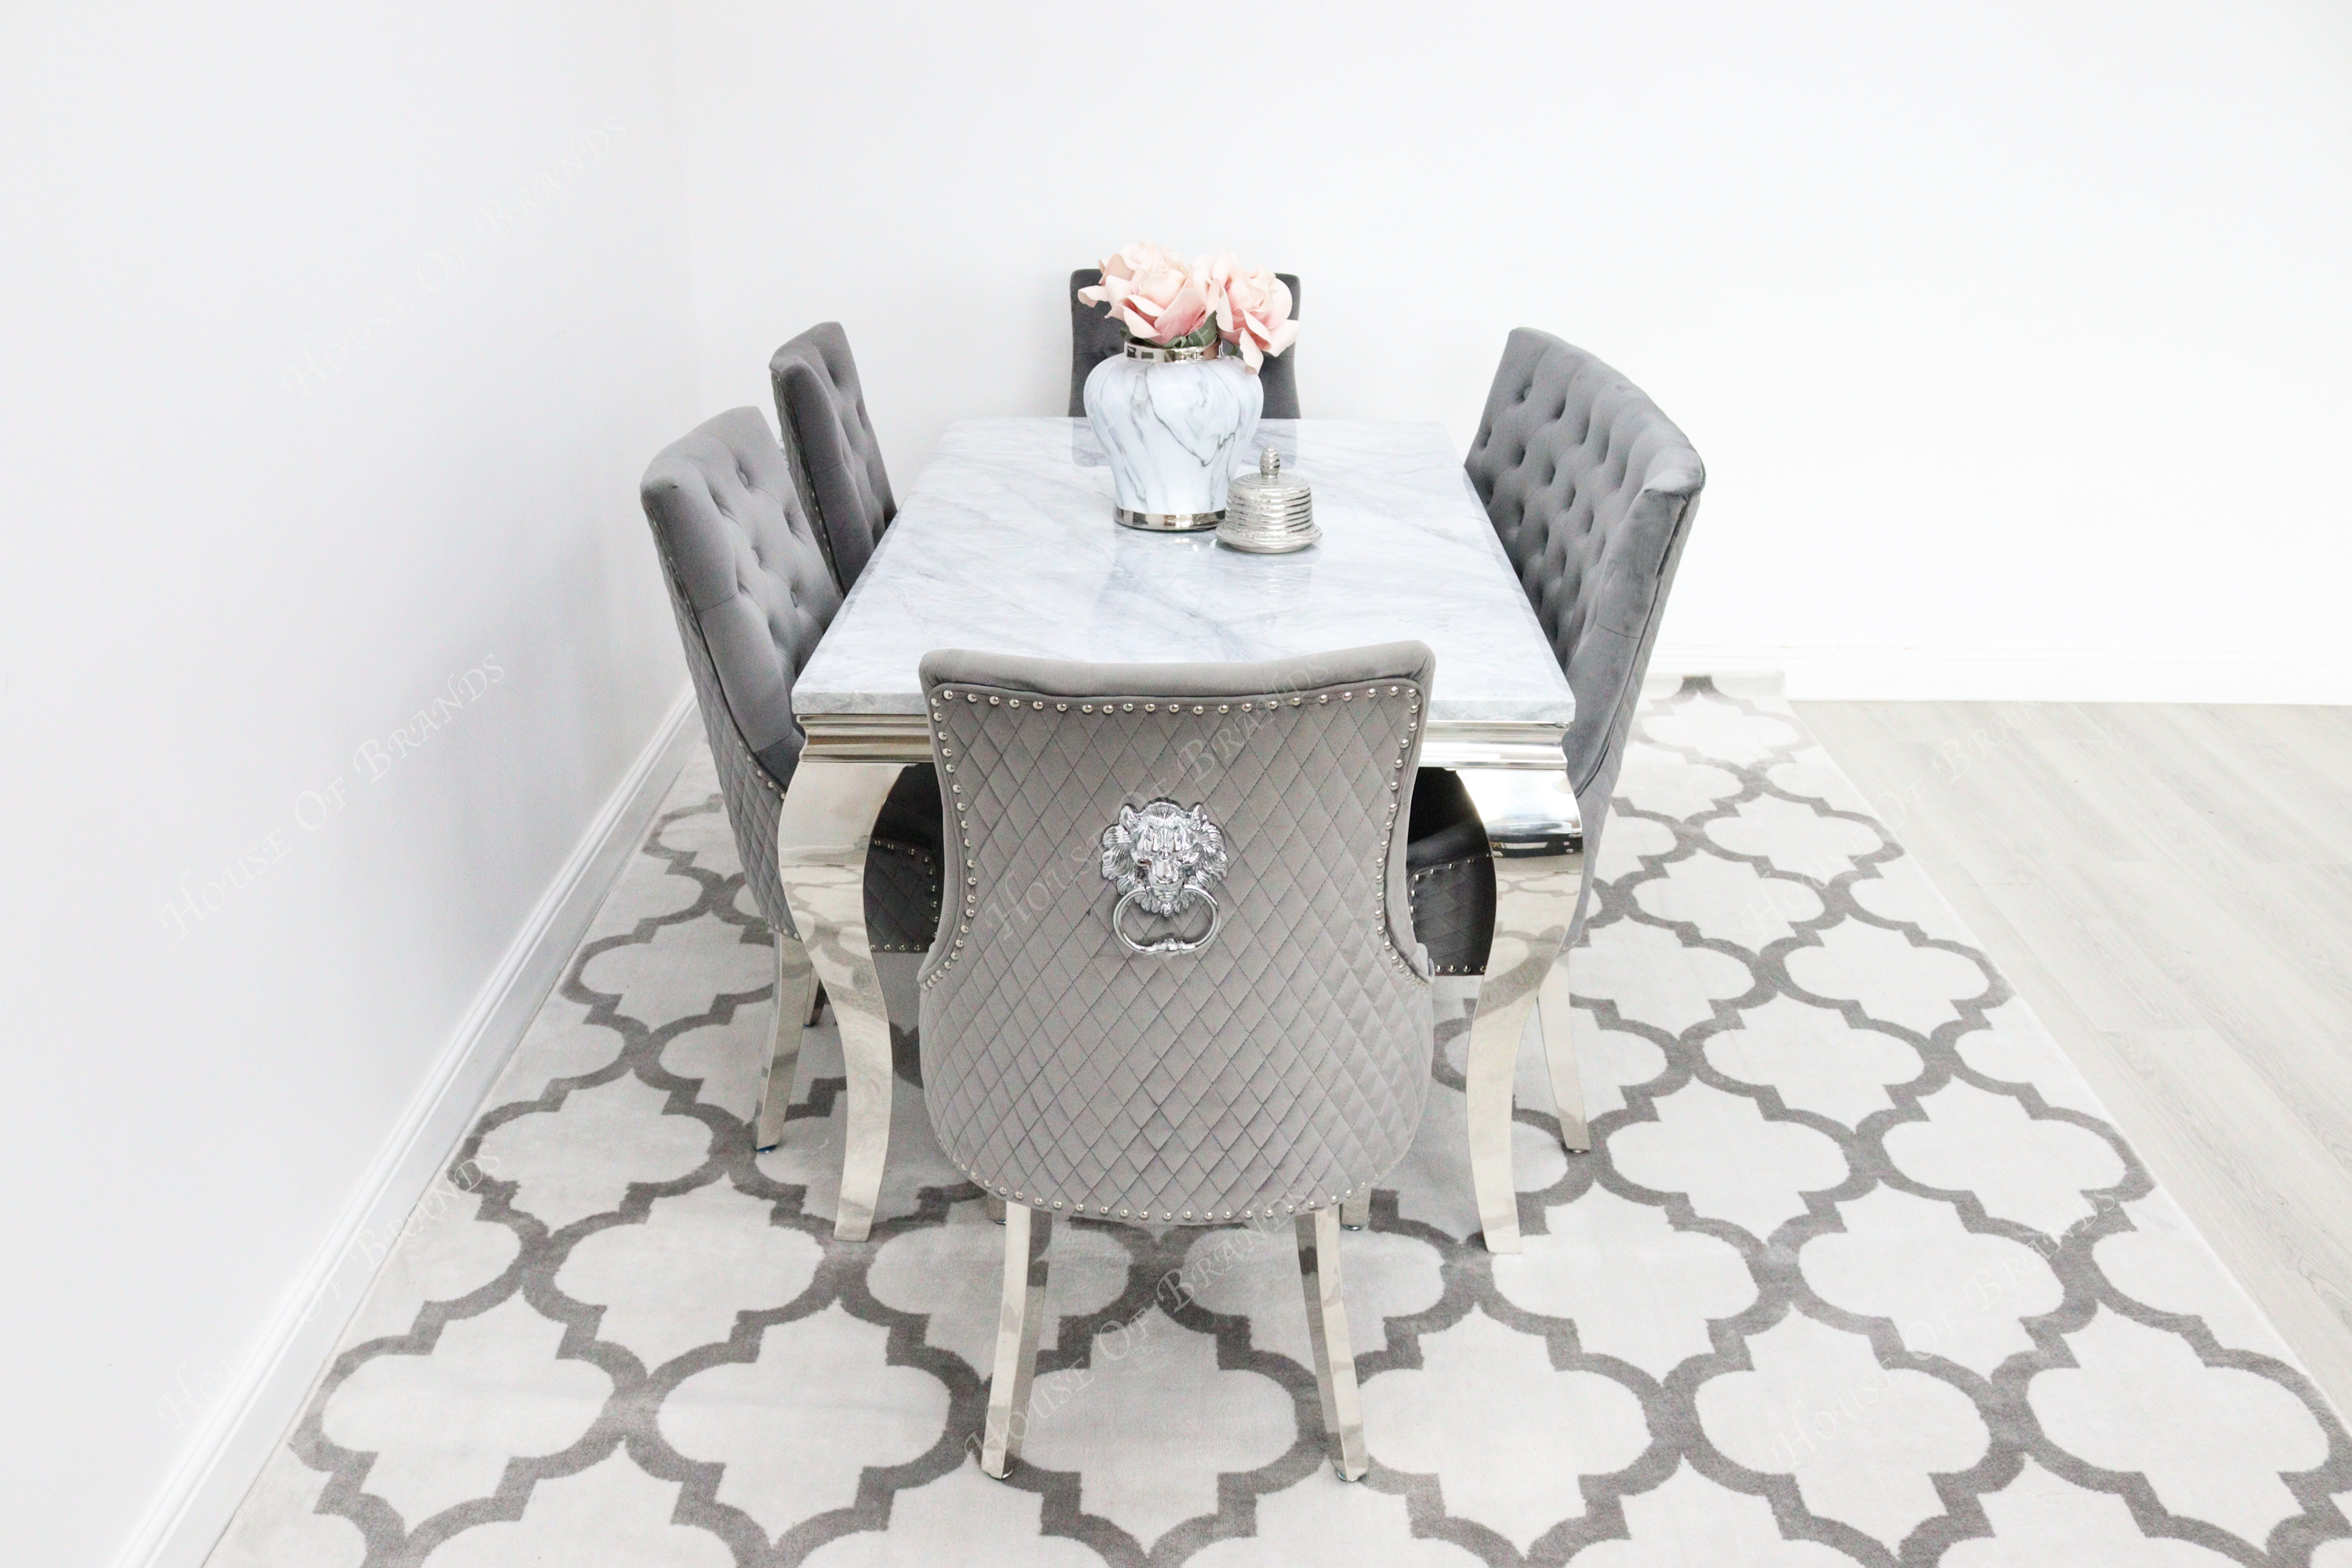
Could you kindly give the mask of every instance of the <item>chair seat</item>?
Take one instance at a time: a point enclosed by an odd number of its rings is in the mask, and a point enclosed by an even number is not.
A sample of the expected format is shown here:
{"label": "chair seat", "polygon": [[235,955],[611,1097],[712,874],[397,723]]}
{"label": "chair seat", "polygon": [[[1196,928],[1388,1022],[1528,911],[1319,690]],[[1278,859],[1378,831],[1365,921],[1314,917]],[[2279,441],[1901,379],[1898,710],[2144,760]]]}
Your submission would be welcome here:
{"label": "chair seat", "polygon": [[1418,770],[1408,830],[1407,860],[1408,892],[1415,935],[1427,950],[1433,972],[1444,975],[1483,974],[1490,951],[1496,910],[1496,886],[1486,832],[1467,790],[1456,773],[1447,769],[1425,768]]}

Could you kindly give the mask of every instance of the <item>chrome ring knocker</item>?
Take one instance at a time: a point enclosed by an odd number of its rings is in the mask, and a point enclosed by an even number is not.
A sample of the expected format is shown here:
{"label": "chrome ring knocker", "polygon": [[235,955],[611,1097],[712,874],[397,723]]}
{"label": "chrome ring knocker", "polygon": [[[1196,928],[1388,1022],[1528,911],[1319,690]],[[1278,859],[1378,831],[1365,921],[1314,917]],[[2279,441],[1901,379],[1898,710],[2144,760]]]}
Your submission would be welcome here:
{"label": "chrome ring knocker", "polygon": [[[1113,931],[1126,950],[1138,955],[1160,956],[1196,952],[1209,944],[1219,930],[1223,911],[1207,885],[1222,879],[1229,864],[1221,829],[1198,804],[1188,810],[1163,797],[1139,807],[1122,804],[1118,818],[1100,835],[1100,875],[1120,890],[1110,918]],[[1208,929],[1196,939],[1171,935],[1149,943],[1137,942],[1122,925],[1131,905],[1164,919],[1175,918],[1197,900],[1207,903],[1211,916]]]}
{"label": "chrome ring knocker", "polygon": [[1114,908],[1111,921],[1113,932],[1130,953],[1153,956],[1188,953],[1199,951],[1213,942],[1221,925],[1222,914],[1217,900],[1203,888],[1188,888],[1183,890],[1187,901],[1196,900],[1208,905],[1211,919],[1207,930],[1196,938],[1187,939],[1173,934],[1150,943],[1139,943],[1129,936],[1121,923],[1130,906],[1149,900],[1150,889],[1139,887],[1122,895]]}

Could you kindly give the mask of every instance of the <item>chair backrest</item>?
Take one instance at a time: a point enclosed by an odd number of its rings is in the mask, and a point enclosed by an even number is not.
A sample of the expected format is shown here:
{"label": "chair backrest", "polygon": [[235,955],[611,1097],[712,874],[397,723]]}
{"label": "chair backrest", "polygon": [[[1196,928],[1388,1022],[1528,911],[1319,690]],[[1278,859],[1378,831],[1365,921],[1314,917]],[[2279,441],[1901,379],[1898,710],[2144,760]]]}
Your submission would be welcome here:
{"label": "chair backrest", "polygon": [[[1102,306],[1088,306],[1076,300],[1076,290],[1096,286],[1102,280],[1099,268],[1082,268],[1071,273],[1070,296],[1073,343],[1072,373],[1068,410],[1069,417],[1085,417],[1084,387],[1088,375],[1097,363],[1121,352],[1125,340],[1122,328]],[[1264,418],[1300,418],[1296,376],[1296,345],[1280,355],[1267,358],[1260,370]],[[1291,292],[1293,320],[1300,316],[1300,282],[1296,275],[1282,273],[1276,275]]]}
{"label": "chair backrest", "polygon": [[845,594],[853,585],[896,513],[896,503],[845,333],[838,322],[824,322],[789,341],[771,358],[771,374],[779,419],[803,485],[803,500],[817,524],[821,541],[837,584]]}
{"label": "chair backrest", "polygon": [[[1433,1052],[1426,959],[1413,942],[1404,880],[1405,825],[1434,661],[1424,644],[1400,643],[1262,664],[1096,666],[958,651],[933,652],[921,668],[945,795],[949,885],[966,894],[962,911],[949,910],[922,973],[920,1011],[928,1108],[950,1158],[989,1192],[1068,1215],[1198,1223],[1308,1212],[1350,1195],[1402,1158],[1422,1112]],[[1197,937],[1208,920],[1212,898],[1218,925],[1198,951],[1151,953],[1132,947]]]}
{"label": "chair backrest", "polygon": [[768,922],[779,931],[793,931],[775,868],[774,824],[803,742],[792,709],[792,686],[842,600],[799,498],[786,459],[760,410],[743,406],[711,418],[656,455],[643,478],[640,496],[652,528],[747,879]]}
{"label": "chair backrest", "polygon": [[1689,441],[1642,391],[1597,358],[1547,333],[1523,328],[1511,332],[1465,467],[1560,662],[1576,699],[1576,715],[1566,742],[1568,775],[1584,812],[1588,840],[1596,836],[1622,758],[1658,623],[1705,480],[1704,466]]}

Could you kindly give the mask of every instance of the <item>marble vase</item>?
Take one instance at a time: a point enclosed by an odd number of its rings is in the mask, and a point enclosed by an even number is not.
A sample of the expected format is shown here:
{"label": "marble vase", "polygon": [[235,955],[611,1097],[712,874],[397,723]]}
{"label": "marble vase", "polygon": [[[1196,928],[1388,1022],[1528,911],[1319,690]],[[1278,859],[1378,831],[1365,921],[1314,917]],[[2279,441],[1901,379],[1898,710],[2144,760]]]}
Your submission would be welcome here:
{"label": "marble vase", "polygon": [[1237,460],[1250,450],[1264,404],[1259,378],[1239,359],[1207,349],[1175,349],[1129,342],[1125,352],[1097,363],[1086,383],[1084,405],[1114,479],[1117,521],[1127,527],[1163,531],[1213,530],[1224,516],[1229,482]]}

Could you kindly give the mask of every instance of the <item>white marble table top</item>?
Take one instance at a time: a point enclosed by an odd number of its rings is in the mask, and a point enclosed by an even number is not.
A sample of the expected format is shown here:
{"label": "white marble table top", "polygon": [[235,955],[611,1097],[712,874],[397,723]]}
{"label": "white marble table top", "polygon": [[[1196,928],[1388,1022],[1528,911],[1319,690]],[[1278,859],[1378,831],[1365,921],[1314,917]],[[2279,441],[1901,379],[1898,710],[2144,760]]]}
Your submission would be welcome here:
{"label": "white marble table top", "polygon": [[1437,654],[1430,728],[1557,743],[1575,711],[1571,692],[1457,457],[1438,425],[1336,420],[1264,421],[1247,460],[1269,442],[1312,489],[1321,542],[1290,556],[1252,556],[1216,544],[1213,534],[1148,533],[1114,524],[1111,479],[1086,420],[1034,417],[964,420],[951,426],[796,684],[793,703],[814,744],[824,730],[924,712],[917,666],[929,649],[961,647],[1097,662],[1252,661],[1414,637]]}

